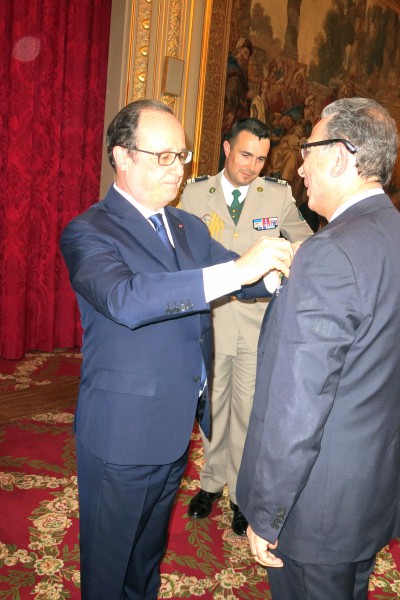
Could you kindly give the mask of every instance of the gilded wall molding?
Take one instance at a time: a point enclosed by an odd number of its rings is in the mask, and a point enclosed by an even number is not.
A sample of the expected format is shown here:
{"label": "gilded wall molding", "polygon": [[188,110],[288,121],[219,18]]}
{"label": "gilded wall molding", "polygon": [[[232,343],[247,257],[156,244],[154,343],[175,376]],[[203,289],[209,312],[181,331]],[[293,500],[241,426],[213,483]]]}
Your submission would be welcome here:
{"label": "gilded wall molding", "polygon": [[206,67],[203,104],[198,106],[198,110],[202,110],[200,141],[198,148],[198,159],[197,174],[213,174],[217,172],[219,160],[220,139],[223,111],[223,99],[225,95],[226,70],[229,42],[229,35],[232,7],[232,0],[214,0],[212,4],[212,13],[209,26],[209,38],[208,47],[213,50],[208,52]]}
{"label": "gilded wall molding", "polygon": [[[169,17],[167,25],[167,31],[166,50],[165,55],[169,57],[183,59],[183,54],[182,41],[184,38],[184,29],[185,19],[183,14],[186,3],[179,0],[171,0],[169,7]],[[175,112],[176,97],[169,95],[161,95],[161,101],[168,105]]]}
{"label": "gilded wall molding", "polygon": [[171,0],[170,6],[167,39],[166,55],[176,58],[181,58],[180,53],[180,45],[182,24],[184,20],[182,19],[183,3],[179,0]]}
{"label": "gilded wall molding", "polygon": [[[148,83],[149,79],[156,82],[154,92],[158,91],[155,95],[174,110],[176,101],[174,96],[162,95],[159,86],[160,74],[162,70],[162,63],[165,56],[182,59],[184,58],[185,25],[186,19],[187,1],[177,0],[132,0],[132,17],[130,31],[128,71],[127,78],[127,102],[145,97],[149,92]],[[152,27],[157,29],[157,43],[151,48]],[[156,21],[152,21],[153,15],[153,10],[157,11]],[[152,52],[153,61],[149,59]]]}
{"label": "gilded wall molding", "polygon": [[[182,113],[180,118],[183,122],[186,111],[186,96],[188,81],[188,66],[190,62],[190,50],[193,22],[194,2],[178,0],[132,0],[132,15],[130,31],[126,102],[146,97],[146,93],[158,98],[170,107],[176,113]],[[229,38],[233,0],[205,0],[205,6],[202,51],[199,79],[199,92],[196,110],[196,129],[194,138],[195,160],[193,166],[193,174],[216,173],[219,161],[220,135],[223,111],[223,99],[225,94],[226,64],[229,46]],[[185,69],[182,95],[178,97],[162,94],[161,85],[164,56],[185,60]],[[157,30],[157,37],[151,29]]]}
{"label": "gilded wall molding", "polygon": [[146,97],[146,87],[148,71],[148,66],[150,42],[150,36],[152,9],[152,0],[132,0],[132,16],[130,32],[128,68],[127,84],[126,103]]}

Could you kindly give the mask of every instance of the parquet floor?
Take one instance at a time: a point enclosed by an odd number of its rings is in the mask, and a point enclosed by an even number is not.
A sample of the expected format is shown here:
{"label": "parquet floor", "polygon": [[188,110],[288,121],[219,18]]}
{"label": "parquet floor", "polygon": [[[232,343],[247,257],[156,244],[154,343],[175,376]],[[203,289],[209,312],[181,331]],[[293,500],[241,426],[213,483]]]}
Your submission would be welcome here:
{"label": "parquet floor", "polygon": [[30,388],[1,394],[0,409],[0,422],[5,422],[14,419],[32,416],[39,413],[57,409],[74,408],[76,400],[79,383],[79,378],[74,377],[67,380],[36,386],[31,386]]}

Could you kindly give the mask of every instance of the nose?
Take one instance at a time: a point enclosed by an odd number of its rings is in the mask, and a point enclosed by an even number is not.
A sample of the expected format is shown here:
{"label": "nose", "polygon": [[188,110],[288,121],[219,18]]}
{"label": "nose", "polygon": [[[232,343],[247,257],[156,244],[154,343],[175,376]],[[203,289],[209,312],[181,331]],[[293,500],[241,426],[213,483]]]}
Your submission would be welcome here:
{"label": "nose", "polygon": [[247,168],[253,172],[255,172],[257,167],[257,158],[255,157],[248,157],[248,159],[246,163]]}

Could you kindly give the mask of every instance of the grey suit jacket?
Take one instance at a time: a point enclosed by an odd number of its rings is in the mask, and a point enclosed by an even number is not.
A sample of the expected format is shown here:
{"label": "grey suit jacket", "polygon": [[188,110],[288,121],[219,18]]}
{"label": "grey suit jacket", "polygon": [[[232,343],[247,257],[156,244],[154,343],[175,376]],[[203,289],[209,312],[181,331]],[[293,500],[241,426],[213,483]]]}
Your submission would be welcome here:
{"label": "grey suit jacket", "polygon": [[280,294],[270,303],[260,335],[256,391],[238,484],[238,503],[257,534],[273,543],[279,536],[279,547],[288,556],[300,562],[333,564],[369,559],[392,538],[400,535],[400,216],[384,193],[365,199],[349,208],[302,245],[293,262],[291,273]]}

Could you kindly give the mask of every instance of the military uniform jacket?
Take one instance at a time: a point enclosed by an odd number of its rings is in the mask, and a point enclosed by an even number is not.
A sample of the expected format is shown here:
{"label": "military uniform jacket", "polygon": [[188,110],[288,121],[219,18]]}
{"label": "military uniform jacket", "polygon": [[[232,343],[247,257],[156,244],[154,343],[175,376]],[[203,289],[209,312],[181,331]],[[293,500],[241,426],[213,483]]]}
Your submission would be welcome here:
{"label": "military uniform jacket", "polygon": [[[225,200],[221,183],[222,172],[215,176],[191,183],[185,187],[181,199],[181,208],[199,217],[208,227],[212,237],[234,252],[242,254],[261,237],[284,237],[292,242],[302,241],[312,235],[312,231],[300,215],[292,195],[290,186],[285,182],[280,183],[276,180],[269,180],[259,177],[251,183],[238,224],[234,224]],[[235,297],[226,297],[213,302],[214,348],[217,353],[232,355],[236,355],[239,331],[243,336],[251,349],[256,352],[261,323],[268,303],[268,299],[239,300]]]}

